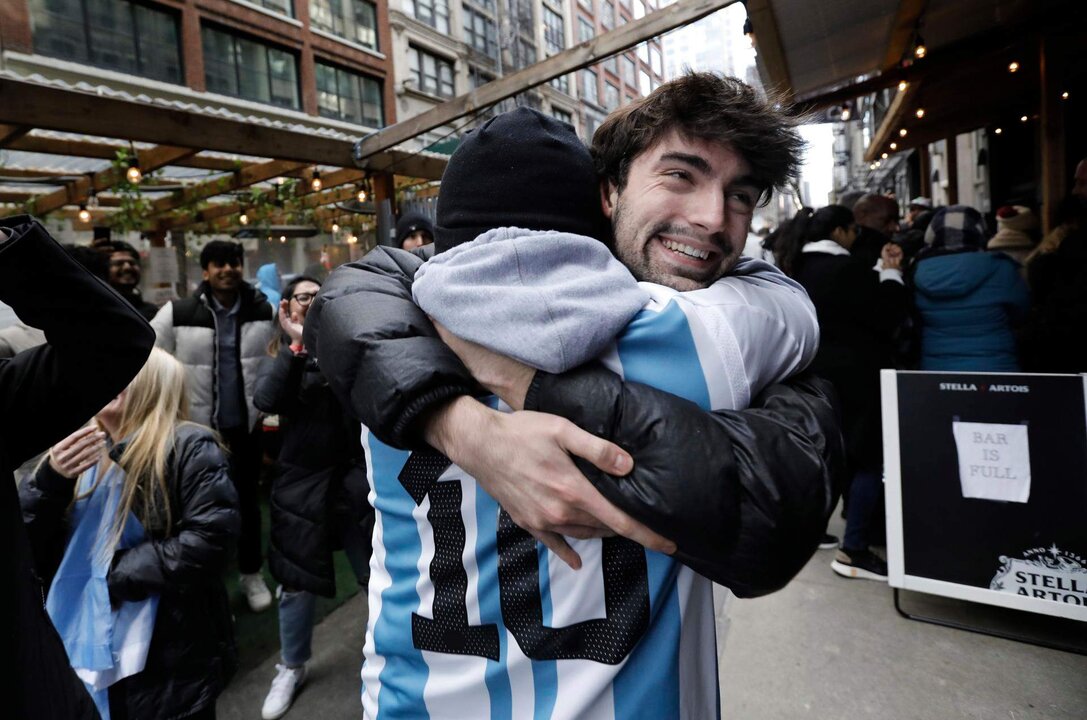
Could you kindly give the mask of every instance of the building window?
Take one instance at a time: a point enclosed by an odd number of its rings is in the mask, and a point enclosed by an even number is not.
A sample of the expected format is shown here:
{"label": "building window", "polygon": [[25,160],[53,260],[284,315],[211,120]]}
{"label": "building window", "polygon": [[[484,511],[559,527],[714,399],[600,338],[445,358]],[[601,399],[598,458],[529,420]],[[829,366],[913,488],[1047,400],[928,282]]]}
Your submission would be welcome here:
{"label": "building window", "polygon": [[573,126],[574,122],[573,114],[562,109],[554,107],[552,109],[552,115],[555,119]]}
{"label": "building window", "polygon": [[633,0],[633,17],[638,20],[646,14],[646,9],[643,0]]}
{"label": "building window", "polygon": [[433,27],[440,32],[448,35],[450,31],[449,11],[448,0],[413,0],[413,13],[415,18]]}
{"label": "building window", "polygon": [[203,25],[202,34],[207,90],[288,108],[299,108],[297,60],[293,53]]}
{"label": "building window", "polygon": [[658,75],[663,75],[663,64],[661,51],[654,46],[650,46],[649,50],[651,67],[654,73]]}
{"label": "building window", "polygon": [[591,12],[593,11],[593,0],[578,0],[579,4],[586,8]]}
{"label": "building window", "polygon": [[471,89],[476,89],[494,80],[495,76],[476,67],[470,65],[469,70],[469,83]]}
{"label": "building window", "polygon": [[473,48],[490,57],[497,57],[496,24],[492,19],[467,5],[463,5],[464,27],[464,39]]}
{"label": "building window", "polygon": [[579,42],[590,40],[594,37],[594,29],[592,24],[584,18],[578,18],[579,36]]}
{"label": "building window", "polygon": [[519,69],[535,64],[537,60],[536,49],[532,42],[523,37],[519,37],[515,45],[516,51],[516,55],[514,59],[515,66]]}
{"label": "building window", "polygon": [[609,112],[614,110],[619,107],[620,101],[620,92],[618,87],[609,82],[605,82],[605,107]]}
{"label": "building window", "polygon": [[122,0],[31,0],[30,7],[33,30],[33,50],[39,54],[173,83],[182,83],[179,25],[178,15]]}
{"label": "building window", "polygon": [[606,29],[611,29],[615,27],[615,6],[611,0],[604,0],[601,7],[601,26]]}
{"label": "building window", "polygon": [[454,96],[453,63],[426,52],[414,46],[409,46],[410,69],[418,90],[441,97],[450,97]]}
{"label": "building window", "polygon": [[293,0],[247,0],[247,2],[251,2],[261,7],[287,16],[293,18],[294,16]]}
{"label": "building window", "polygon": [[583,100],[595,104],[599,104],[597,85],[597,73],[588,69],[583,69],[581,72],[582,83],[581,92]]}
{"label": "building window", "polygon": [[544,39],[545,49],[548,56],[557,54],[565,48],[565,41],[564,20],[561,14],[545,6],[543,10],[544,30]]}
{"label": "building window", "polygon": [[569,75],[563,75],[551,80],[549,84],[555,89],[566,94],[570,94],[570,82]]}
{"label": "building window", "polygon": [[627,84],[632,87],[636,87],[637,81],[637,69],[635,60],[628,56],[624,56],[622,64],[623,73],[622,77]]}
{"label": "building window", "polygon": [[384,126],[382,87],[381,81],[317,61],[315,68],[319,111],[320,115],[366,126],[379,128]]}
{"label": "building window", "polygon": [[652,90],[652,82],[649,74],[643,70],[639,70],[639,92],[643,97],[649,95]]}
{"label": "building window", "polygon": [[309,6],[311,27],[330,33],[373,50],[378,51],[378,42],[376,28],[376,6],[367,0],[310,0]]}
{"label": "building window", "polygon": [[618,56],[612,56],[605,59],[602,63],[603,67],[617,76],[619,75]]}

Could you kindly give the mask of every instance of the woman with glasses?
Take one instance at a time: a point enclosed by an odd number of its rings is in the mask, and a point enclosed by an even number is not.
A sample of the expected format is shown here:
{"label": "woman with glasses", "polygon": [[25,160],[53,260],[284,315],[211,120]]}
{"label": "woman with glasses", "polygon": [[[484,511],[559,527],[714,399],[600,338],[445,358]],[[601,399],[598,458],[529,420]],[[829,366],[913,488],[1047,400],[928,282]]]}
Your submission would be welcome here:
{"label": "woman with glasses", "polygon": [[271,489],[271,532],[269,564],[272,575],[281,585],[279,616],[282,660],[262,708],[262,717],[268,720],[284,716],[306,677],[306,662],[310,659],[316,596],[335,596],[334,549],[343,548],[362,589],[368,584],[373,512],[365,498],[368,491],[359,424],[347,418],[313,359],[308,356],[302,342],[305,317],[321,285],[313,277],[298,276],[285,286],[277,315],[283,334],[263,364],[256,386],[254,404],[263,411],[279,415],[282,444],[278,460],[279,470]]}

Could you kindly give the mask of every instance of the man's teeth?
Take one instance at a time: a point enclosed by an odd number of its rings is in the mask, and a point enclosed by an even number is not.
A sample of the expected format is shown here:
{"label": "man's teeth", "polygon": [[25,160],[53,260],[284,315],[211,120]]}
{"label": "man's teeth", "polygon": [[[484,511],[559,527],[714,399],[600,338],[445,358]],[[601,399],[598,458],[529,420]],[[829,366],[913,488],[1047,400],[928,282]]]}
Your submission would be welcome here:
{"label": "man's teeth", "polygon": [[696,258],[706,260],[709,256],[709,252],[705,250],[699,250],[687,245],[670,240],[664,240],[663,243],[666,248]]}

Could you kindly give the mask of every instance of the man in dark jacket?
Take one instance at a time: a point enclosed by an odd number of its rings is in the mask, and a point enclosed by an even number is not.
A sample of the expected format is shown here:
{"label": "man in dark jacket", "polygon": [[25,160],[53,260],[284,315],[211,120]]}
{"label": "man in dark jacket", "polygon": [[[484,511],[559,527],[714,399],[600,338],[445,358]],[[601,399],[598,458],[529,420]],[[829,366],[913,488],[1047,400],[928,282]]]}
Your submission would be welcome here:
{"label": "man in dark jacket", "polygon": [[109,284],[143,316],[149,321],[155,317],[159,308],[154,304],[144,300],[139,287],[142,275],[142,265],[139,253],[131,244],[121,240],[110,240],[94,246],[107,256],[109,271]]}
{"label": "man in dark jacket", "polygon": [[873,267],[879,259],[882,249],[899,229],[899,207],[894,199],[883,195],[871,193],[861,197],[853,207],[853,211],[857,226],[857,237],[849,253],[869,266]]}
{"label": "man in dark jacket", "polygon": [[200,259],[204,281],[193,296],[164,305],[152,321],[157,337],[156,344],[171,353],[186,366],[191,420],[217,429],[228,449],[232,479],[238,492],[242,522],[238,553],[242,589],[252,610],[261,611],[271,606],[272,597],[262,577],[261,520],[257,488],[260,468],[259,413],[253,403],[257,375],[273,333],[272,309],[265,297],[242,279],[243,251],[239,243],[213,240],[203,248]]}
{"label": "man in dark jacket", "polygon": [[[655,532],[684,534],[676,543],[690,566],[746,596],[765,594],[783,586],[814,552],[833,503],[840,441],[832,410],[819,386],[803,381],[766,390],[750,412],[706,412],[684,398],[629,382],[594,364],[560,374],[538,373],[503,358],[461,356],[471,373],[442,345],[410,299],[410,286],[419,258],[386,250],[333,276],[319,298],[305,335],[335,389],[375,436],[395,447],[438,448],[498,500],[507,515],[571,564],[580,562],[562,536],[593,537],[613,531],[661,551],[676,547]],[[741,83],[695,76],[666,85],[645,102],[660,101],[645,114],[621,110],[598,131],[596,151],[605,213],[613,220],[616,254],[636,276],[682,290],[707,287],[732,269],[743,247],[751,212],[761,195],[794,171],[798,141],[785,120],[752,98],[753,92]],[[432,484],[423,481],[442,464],[430,466],[425,451],[399,478],[418,504]],[[444,216],[440,208],[437,247],[477,232],[467,213]],[[478,380],[501,397],[536,413],[497,414],[471,398]],[[673,101],[697,116],[707,124],[690,129],[665,109]],[[538,226],[558,204],[544,201],[562,193],[543,187],[540,208],[527,227]],[[432,572],[456,571],[436,549]],[[421,621],[416,647],[434,649]],[[758,156],[770,135],[778,152]],[[652,110],[662,110],[667,119],[653,127]],[[635,578],[618,573],[608,577],[625,583]],[[432,497],[431,512],[444,513]],[[442,595],[434,599],[435,622]]]}
{"label": "man in dark jacket", "polygon": [[[23,321],[46,332],[49,342],[0,362],[0,392],[5,420],[0,459],[9,474],[21,462],[70,433],[115,397],[140,370],[155,340],[148,323],[101,280],[94,277],[64,252],[39,223],[24,215],[0,220],[0,300],[12,306]],[[18,718],[97,718],[92,701],[71,668],[61,641],[43,610],[44,591],[34,570],[14,486],[9,481],[2,492],[6,520],[4,534],[8,602],[3,617],[6,654],[3,694],[9,715]]]}

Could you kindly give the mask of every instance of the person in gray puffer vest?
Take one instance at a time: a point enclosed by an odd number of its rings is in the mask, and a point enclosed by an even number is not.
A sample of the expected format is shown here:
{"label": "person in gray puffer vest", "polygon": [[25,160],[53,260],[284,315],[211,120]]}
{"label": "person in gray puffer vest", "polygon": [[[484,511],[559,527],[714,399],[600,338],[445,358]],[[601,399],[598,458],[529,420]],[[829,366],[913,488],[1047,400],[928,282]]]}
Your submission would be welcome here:
{"label": "person in gray puffer vest", "polygon": [[191,420],[217,429],[229,452],[231,476],[240,498],[241,530],[237,555],[242,586],[251,610],[260,611],[271,606],[272,596],[260,573],[262,562],[259,502],[257,492],[261,458],[258,423],[260,415],[253,402],[258,370],[274,332],[272,308],[264,295],[242,280],[243,250],[239,242],[211,241],[202,249],[200,260],[204,281],[191,297],[165,304],[151,322],[157,336],[156,345],[171,353],[185,365]]}

